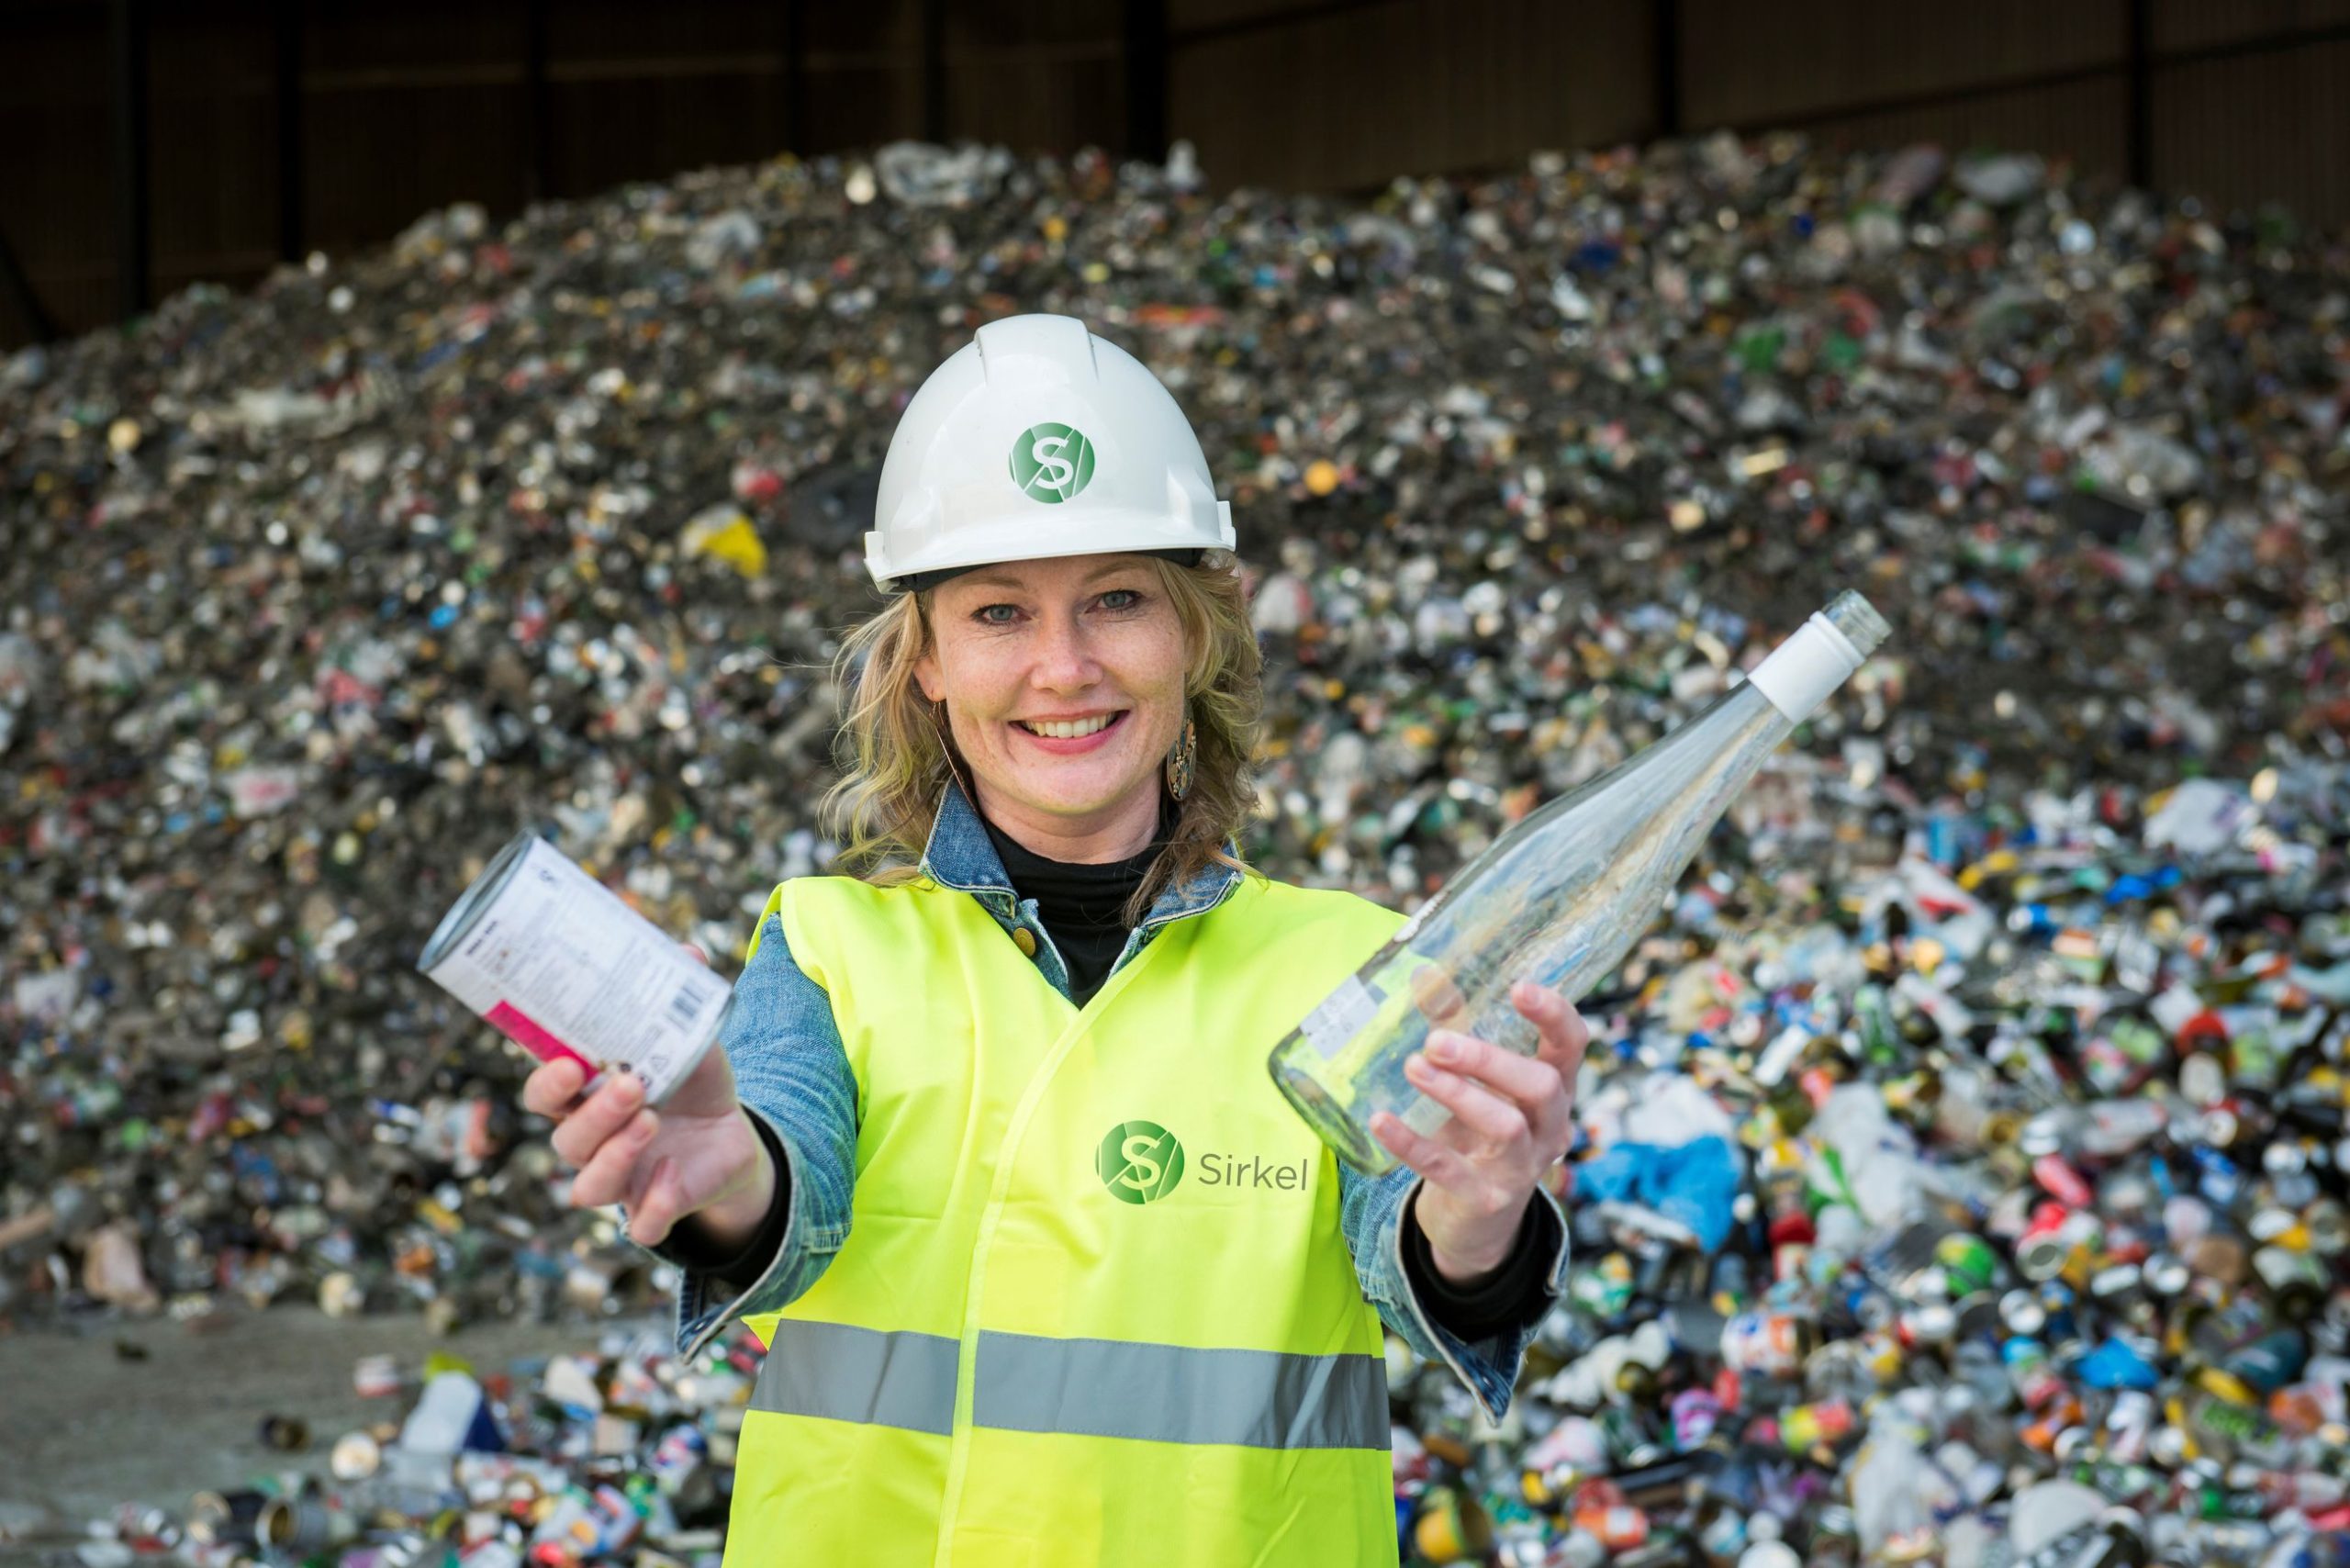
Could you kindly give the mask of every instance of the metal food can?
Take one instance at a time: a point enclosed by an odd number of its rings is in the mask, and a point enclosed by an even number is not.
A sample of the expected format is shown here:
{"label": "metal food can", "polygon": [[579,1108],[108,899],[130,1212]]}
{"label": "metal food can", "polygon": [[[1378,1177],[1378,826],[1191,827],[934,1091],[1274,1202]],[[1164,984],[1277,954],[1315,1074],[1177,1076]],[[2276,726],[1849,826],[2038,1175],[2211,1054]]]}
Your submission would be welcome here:
{"label": "metal food can", "polygon": [[364,1431],[352,1431],[338,1439],[330,1452],[330,1466],[331,1473],[339,1479],[346,1481],[363,1480],[375,1474],[382,1466],[382,1449],[374,1437]]}
{"label": "metal food can", "polygon": [[258,1429],[261,1441],[264,1447],[285,1452],[299,1451],[308,1447],[310,1435],[307,1423],[296,1417],[270,1413],[262,1418]]}
{"label": "metal food can", "polygon": [[361,1397],[390,1397],[400,1391],[401,1381],[395,1357],[387,1354],[373,1354],[359,1358],[353,1366],[352,1393]]}
{"label": "metal food can", "polygon": [[339,1498],[324,1495],[272,1497],[264,1506],[258,1519],[258,1544],[276,1553],[301,1557],[356,1540],[362,1522]]}
{"label": "metal food can", "polygon": [[1961,1296],[1988,1290],[1998,1278],[1998,1267],[1996,1256],[1983,1238],[1966,1232],[1956,1232],[1943,1237],[1935,1244],[1935,1260],[1943,1270],[1953,1294]]}
{"label": "metal food can", "polygon": [[1721,1360],[1732,1370],[1744,1374],[1787,1379],[1799,1373],[1814,1340],[1813,1326],[1808,1319],[1787,1313],[1755,1310],[1735,1315],[1725,1323],[1721,1338]]}
{"label": "metal food can", "polygon": [[228,1547],[257,1544],[257,1524],[267,1496],[258,1489],[248,1488],[231,1492],[201,1491],[193,1496],[186,1533],[191,1540],[200,1546]]}
{"label": "metal food can", "polygon": [[441,921],[416,968],[539,1059],[576,1059],[592,1078],[608,1070],[628,1070],[643,1081],[647,1102],[657,1103],[696,1066],[719,1035],[733,998],[726,982],[546,841],[527,831],[507,844]]}

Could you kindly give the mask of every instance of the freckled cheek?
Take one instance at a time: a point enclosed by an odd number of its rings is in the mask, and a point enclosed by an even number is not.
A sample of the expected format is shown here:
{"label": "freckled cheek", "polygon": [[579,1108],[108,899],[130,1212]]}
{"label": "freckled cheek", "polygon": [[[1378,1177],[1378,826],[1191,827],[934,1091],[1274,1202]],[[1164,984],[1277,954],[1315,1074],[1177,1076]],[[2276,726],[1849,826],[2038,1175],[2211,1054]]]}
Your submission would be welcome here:
{"label": "freckled cheek", "polygon": [[968,722],[992,724],[1006,722],[1018,711],[1022,688],[1021,668],[1011,661],[989,658],[983,652],[967,655],[954,669],[949,687],[949,701]]}

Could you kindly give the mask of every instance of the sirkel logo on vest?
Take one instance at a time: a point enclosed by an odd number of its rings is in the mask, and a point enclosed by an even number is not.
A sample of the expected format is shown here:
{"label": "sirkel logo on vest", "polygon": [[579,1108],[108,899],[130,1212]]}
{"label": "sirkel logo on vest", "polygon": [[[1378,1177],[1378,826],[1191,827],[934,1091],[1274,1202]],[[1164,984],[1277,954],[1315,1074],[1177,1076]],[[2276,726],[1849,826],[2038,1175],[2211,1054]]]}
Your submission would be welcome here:
{"label": "sirkel logo on vest", "polygon": [[[1124,1203],[1144,1204],[1169,1195],[1188,1169],[1184,1150],[1173,1134],[1152,1121],[1132,1120],[1113,1126],[1098,1147],[1096,1171],[1112,1195]],[[1306,1188],[1310,1167],[1309,1159],[1280,1163],[1207,1151],[1198,1158],[1199,1186],[1302,1192]]]}

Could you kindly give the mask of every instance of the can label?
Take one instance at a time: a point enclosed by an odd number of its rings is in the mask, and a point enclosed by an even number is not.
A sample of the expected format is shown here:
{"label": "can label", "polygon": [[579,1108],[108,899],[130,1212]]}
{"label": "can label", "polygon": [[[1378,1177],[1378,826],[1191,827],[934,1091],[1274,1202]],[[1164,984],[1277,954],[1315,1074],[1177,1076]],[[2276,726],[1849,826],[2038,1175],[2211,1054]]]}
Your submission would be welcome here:
{"label": "can label", "polygon": [[627,1070],[643,1081],[648,1103],[658,1103],[696,1065],[715,1037],[731,992],[727,983],[547,842],[527,833],[508,845],[445,916],[418,964],[420,970],[542,1061],[570,1057],[589,1072]]}

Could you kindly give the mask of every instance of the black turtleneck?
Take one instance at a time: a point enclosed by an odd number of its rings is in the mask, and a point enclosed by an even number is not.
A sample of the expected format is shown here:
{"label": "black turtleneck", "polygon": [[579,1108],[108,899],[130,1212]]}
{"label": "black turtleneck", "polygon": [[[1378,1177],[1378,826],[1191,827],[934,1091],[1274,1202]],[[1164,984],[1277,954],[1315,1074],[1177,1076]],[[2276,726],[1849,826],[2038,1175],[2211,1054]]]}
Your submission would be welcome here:
{"label": "black turtleneck", "polygon": [[1068,967],[1071,1000],[1082,1008],[1100,989],[1125,944],[1132,928],[1125,917],[1125,907],[1172,836],[1176,818],[1172,804],[1163,795],[1159,820],[1153,842],[1136,855],[1121,860],[1093,864],[1058,861],[1035,854],[983,818],[986,830],[1019,898],[1035,900],[1039,918]]}

